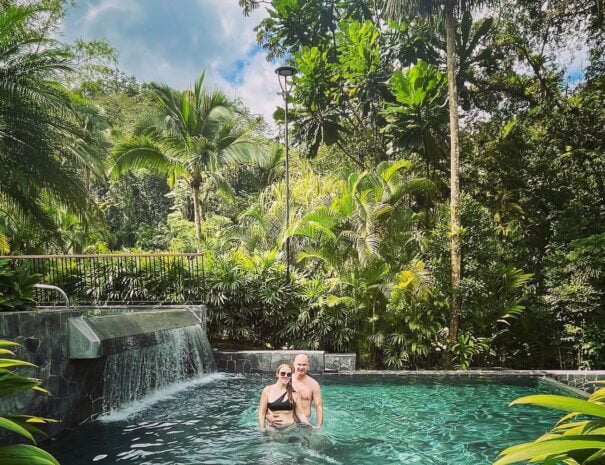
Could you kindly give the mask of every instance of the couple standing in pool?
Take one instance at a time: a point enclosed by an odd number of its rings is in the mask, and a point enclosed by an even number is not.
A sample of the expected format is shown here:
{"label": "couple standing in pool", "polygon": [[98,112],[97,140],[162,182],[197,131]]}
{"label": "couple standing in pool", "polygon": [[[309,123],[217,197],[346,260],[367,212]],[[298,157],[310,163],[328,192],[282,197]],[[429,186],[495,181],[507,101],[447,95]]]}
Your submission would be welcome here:
{"label": "couple standing in pool", "polygon": [[[307,374],[310,367],[309,358],[304,354],[300,354],[295,357],[293,364],[284,363],[277,368],[276,375],[277,379],[275,383],[265,387],[262,392],[261,396],[258,421],[261,432],[270,431],[282,431],[294,428],[297,423],[319,429],[323,423],[323,405],[319,383]],[[316,421],[315,425],[311,424],[311,403],[315,408]]]}

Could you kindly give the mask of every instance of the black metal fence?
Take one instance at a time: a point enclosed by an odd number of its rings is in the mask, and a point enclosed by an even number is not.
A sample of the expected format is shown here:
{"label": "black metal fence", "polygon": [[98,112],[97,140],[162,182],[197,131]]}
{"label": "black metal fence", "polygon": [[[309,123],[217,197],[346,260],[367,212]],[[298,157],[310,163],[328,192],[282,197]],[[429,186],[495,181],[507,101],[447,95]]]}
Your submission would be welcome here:
{"label": "black metal fence", "polygon": [[[33,272],[41,275],[40,282],[60,287],[66,292],[72,305],[150,304],[171,304],[198,303],[203,302],[204,274],[204,253],[151,253],[149,254],[101,254],[79,255],[39,255],[5,256],[0,257],[11,261],[14,266],[26,266]],[[36,289],[36,300],[39,305],[63,305],[64,299],[55,292],[43,289]]]}

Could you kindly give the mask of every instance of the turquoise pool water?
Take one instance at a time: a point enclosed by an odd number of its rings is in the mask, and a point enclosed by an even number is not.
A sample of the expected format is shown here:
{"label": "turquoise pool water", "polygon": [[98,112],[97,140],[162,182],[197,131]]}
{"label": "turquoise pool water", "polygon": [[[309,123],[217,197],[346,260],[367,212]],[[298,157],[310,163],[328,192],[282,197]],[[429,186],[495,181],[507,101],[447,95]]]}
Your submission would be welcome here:
{"label": "turquoise pool water", "polygon": [[559,416],[548,411],[529,407],[507,407],[510,401],[522,395],[560,392],[548,382],[526,378],[432,377],[368,377],[320,376],[326,412],[326,425],[321,431],[298,430],[280,437],[272,438],[257,432],[256,415],[261,387],[271,382],[271,378],[208,375],[202,378],[157,393],[140,402],[132,404],[74,432],[67,433],[46,445],[63,465],[111,464],[168,465],[201,464],[339,464],[474,465],[489,464],[501,449],[518,442],[530,440],[549,429]]}

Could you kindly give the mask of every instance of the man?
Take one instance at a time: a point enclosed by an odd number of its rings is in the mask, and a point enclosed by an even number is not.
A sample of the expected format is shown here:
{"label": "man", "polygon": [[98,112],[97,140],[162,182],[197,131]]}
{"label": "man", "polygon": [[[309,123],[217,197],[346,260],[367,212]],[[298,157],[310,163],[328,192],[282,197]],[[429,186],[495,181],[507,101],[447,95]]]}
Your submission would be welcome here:
{"label": "man", "polygon": [[[311,402],[315,406],[316,422],[315,427],[320,428],[323,424],[323,404],[320,387],[319,383],[307,374],[310,367],[310,362],[308,356],[304,354],[298,354],[295,358],[293,363],[294,369],[294,374],[292,378],[292,385],[294,389],[299,395],[302,410],[309,420],[311,419]],[[282,421],[278,415],[268,412],[266,417],[269,422],[280,425]]]}

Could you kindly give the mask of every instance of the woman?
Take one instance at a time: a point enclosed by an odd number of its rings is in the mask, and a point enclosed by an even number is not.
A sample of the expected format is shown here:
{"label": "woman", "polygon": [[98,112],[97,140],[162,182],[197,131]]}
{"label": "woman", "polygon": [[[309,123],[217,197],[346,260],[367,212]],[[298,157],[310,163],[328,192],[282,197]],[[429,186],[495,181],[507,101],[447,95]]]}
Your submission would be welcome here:
{"label": "woman", "polygon": [[[290,364],[282,364],[277,368],[276,375],[277,379],[276,383],[265,387],[262,392],[260,402],[259,414],[258,419],[261,432],[291,429],[296,423],[296,419],[300,423],[311,426],[306,416],[299,406],[297,395],[293,389],[291,381],[292,377],[293,369]],[[266,422],[266,416],[268,411],[279,415],[282,421],[279,425]]]}

